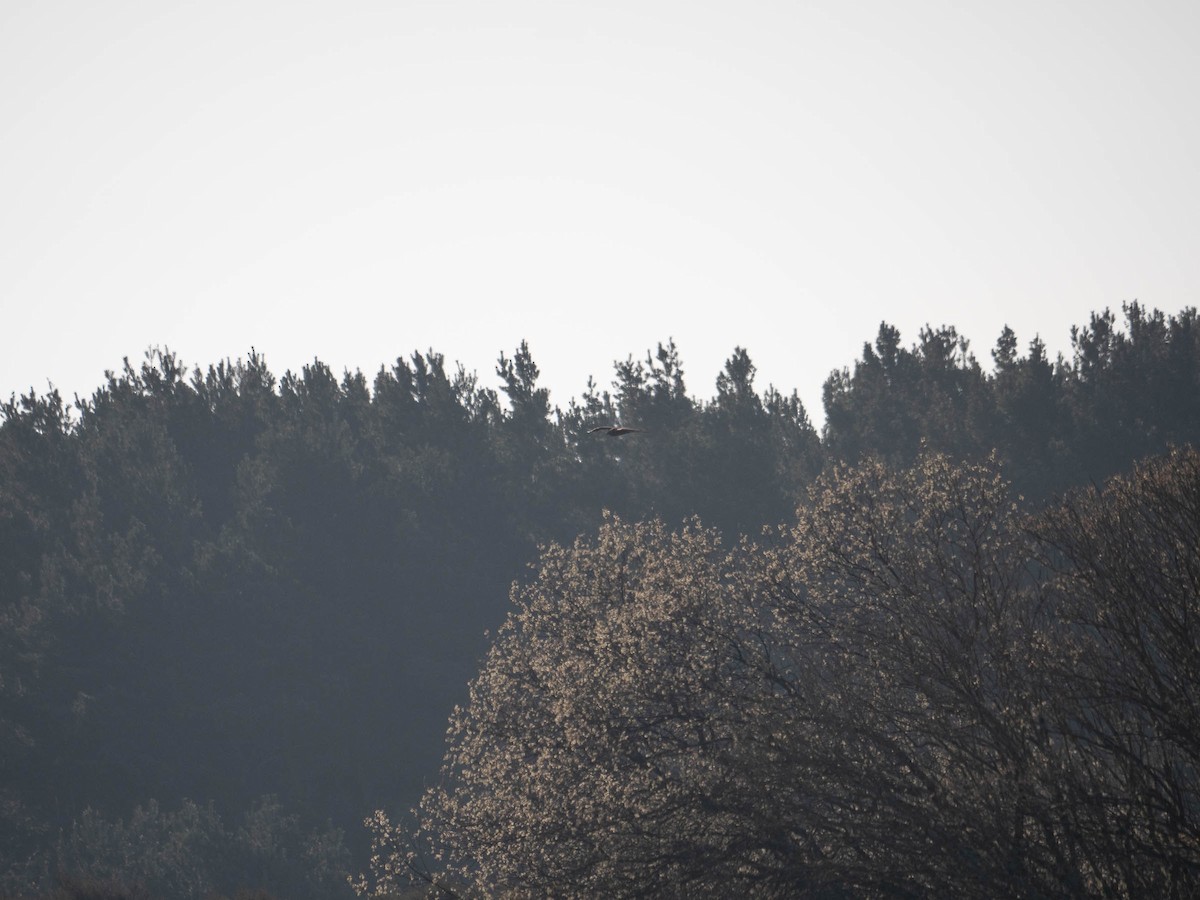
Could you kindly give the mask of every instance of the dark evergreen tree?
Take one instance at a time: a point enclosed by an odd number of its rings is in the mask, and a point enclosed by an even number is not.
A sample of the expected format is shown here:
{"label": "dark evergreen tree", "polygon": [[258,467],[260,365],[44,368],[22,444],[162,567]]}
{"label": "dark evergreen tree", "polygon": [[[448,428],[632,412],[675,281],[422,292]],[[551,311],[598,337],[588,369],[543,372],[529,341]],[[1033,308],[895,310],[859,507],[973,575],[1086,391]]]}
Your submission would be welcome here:
{"label": "dark evergreen tree", "polygon": [[1073,361],[1065,389],[1075,428],[1071,441],[1077,451],[1076,463],[1089,479],[1100,480],[1125,468],[1132,459],[1163,451],[1171,444],[1200,439],[1200,340],[1195,308],[1185,309],[1178,317],[1149,312],[1136,302],[1122,306],[1128,331],[1118,330],[1115,315],[1107,309],[1090,317],[1089,325],[1072,329]]}
{"label": "dark evergreen tree", "polygon": [[754,388],[755,367],[745,349],[737,347],[716,379],[716,399],[704,412],[704,447],[706,454],[704,473],[708,489],[705,505],[695,511],[729,535],[756,533],[763,525],[785,521],[794,509],[795,494],[781,477],[784,452],[803,452],[804,447],[778,447],[771,410],[784,414],[788,411],[778,398],[768,407]]}
{"label": "dark evergreen tree", "polygon": [[825,444],[833,457],[852,461],[872,454],[900,464],[913,461],[923,445],[936,448],[959,458],[979,458],[993,448],[992,403],[985,376],[969,349],[969,343],[952,327],[921,329],[918,344],[906,349],[901,346],[899,330],[883,322],[873,348],[864,344],[863,357],[853,369],[833,373],[823,386],[826,415]]}
{"label": "dark evergreen tree", "polygon": [[1016,356],[1016,335],[1006,327],[993,352],[995,363],[993,386],[996,406],[995,417],[995,445],[1006,461],[1009,476],[1031,498],[1047,498],[1054,489],[1070,483],[1072,467],[1068,410],[1064,389],[1066,373],[1061,361],[1058,365],[1048,360],[1044,343],[1037,336],[1030,342],[1028,356]]}

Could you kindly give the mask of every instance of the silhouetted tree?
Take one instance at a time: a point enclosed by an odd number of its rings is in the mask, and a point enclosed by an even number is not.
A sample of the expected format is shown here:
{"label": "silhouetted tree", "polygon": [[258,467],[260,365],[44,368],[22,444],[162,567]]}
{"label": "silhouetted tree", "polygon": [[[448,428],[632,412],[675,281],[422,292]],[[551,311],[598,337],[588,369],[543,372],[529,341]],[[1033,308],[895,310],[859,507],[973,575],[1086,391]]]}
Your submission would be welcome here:
{"label": "silhouetted tree", "polygon": [[1055,815],[1066,858],[1079,861],[1090,892],[1126,896],[1188,897],[1200,888],[1200,455],[1191,448],[1139,465],[1133,474],[1073,495],[1043,516],[1037,527],[1047,567],[1054,573],[1051,598],[1063,623],[1059,651],[1042,659],[1047,681],[1055,687],[1046,711],[1049,738],[1058,749]]}

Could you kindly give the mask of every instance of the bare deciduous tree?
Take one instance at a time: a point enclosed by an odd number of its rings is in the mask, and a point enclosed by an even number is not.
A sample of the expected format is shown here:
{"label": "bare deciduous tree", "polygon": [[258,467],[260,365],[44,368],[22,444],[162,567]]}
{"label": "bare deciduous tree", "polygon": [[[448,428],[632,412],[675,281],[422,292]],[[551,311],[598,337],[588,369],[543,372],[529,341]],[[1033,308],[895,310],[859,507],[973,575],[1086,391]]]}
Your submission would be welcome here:
{"label": "bare deciduous tree", "polygon": [[1056,686],[1053,731],[1062,751],[1060,801],[1062,830],[1071,837],[1092,881],[1110,895],[1189,897],[1200,893],[1200,453],[1186,449],[1140,465],[1131,476],[1114,479],[1103,489],[1076,494],[1044,517],[1038,528],[1048,566],[1057,573],[1051,585],[1066,637],[1064,652],[1048,658],[1047,681]]}

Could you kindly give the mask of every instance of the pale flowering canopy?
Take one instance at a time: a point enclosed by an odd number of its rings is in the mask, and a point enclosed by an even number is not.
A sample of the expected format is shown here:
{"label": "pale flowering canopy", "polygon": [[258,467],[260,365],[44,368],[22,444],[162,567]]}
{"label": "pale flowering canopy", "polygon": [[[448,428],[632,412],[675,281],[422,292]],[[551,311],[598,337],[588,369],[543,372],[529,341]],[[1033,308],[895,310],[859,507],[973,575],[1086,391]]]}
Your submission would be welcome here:
{"label": "pale flowering canopy", "polygon": [[[423,798],[415,836],[377,815],[373,881],[358,888],[381,896],[418,875],[456,895],[581,897],[880,896],[1166,895],[1200,877],[1195,700],[1197,683],[1200,457],[1190,452],[1033,521],[1022,512],[995,464],[961,465],[930,453],[900,472],[875,462],[831,470],[818,481],[794,523],[731,548],[694,520],[675,532],[658,522],[632,524],[608,516],[594,538],[545,549],[534,581],[513,591],[514,608],[450,725],[443,781]],[[1106,594],[1107,560],[1118,550],[1128,573],[1167,567],[1170,591],[1153,588],[1162,650],[1152,659],[1114,652],[1135,578]],[[1150,716],[1133,696],[1139,683],[1170,675]],[[1122,518],[1134,509],[1146,539]]]}

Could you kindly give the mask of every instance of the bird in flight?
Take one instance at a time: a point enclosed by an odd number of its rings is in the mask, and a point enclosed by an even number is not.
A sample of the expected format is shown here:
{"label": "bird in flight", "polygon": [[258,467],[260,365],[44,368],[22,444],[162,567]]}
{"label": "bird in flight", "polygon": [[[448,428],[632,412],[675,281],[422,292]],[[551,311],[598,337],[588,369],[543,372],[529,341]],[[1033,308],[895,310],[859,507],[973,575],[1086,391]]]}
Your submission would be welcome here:
{"label": "bird in flight", "polygon": [[589,430],[588,434],[593,434],[599,432],[604,432],[611,437],[618,437],[626,434],[644,432],[644,429],[640,429],[625,427],[617,425],[601,425]]}

